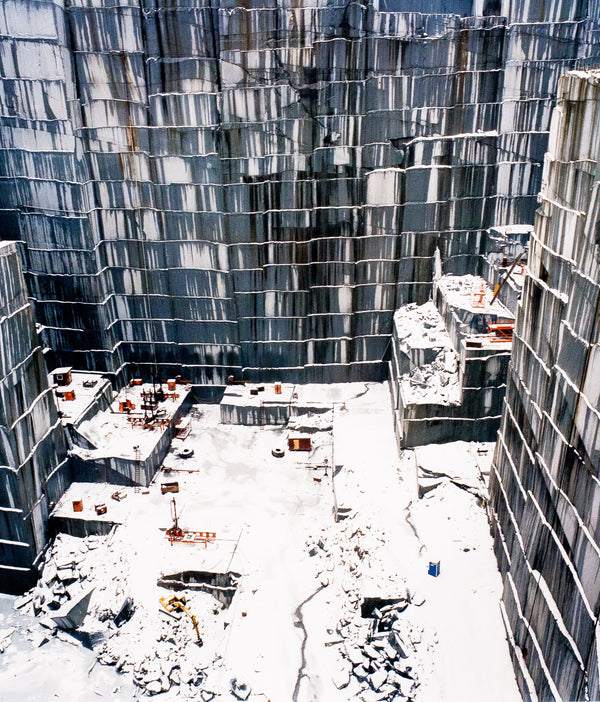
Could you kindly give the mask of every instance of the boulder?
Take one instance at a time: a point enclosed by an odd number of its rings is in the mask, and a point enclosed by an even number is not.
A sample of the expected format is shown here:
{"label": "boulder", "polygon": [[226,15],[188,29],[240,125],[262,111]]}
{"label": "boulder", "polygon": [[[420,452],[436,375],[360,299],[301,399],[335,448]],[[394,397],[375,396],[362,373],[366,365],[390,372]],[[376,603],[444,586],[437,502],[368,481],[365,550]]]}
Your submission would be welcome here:
{"label": "boulder", "polygon": [[345,650],[347,658],[349,659],[353,666],[357,666],[361,665],[365,662],[365,658],[360,650],[360,649],[350,646],[346,645]]}
{"label": "boulder", "polygon": [[31,603],[33,599],[34,591],[30,591],[32,592],[25,593],[23,596],[19,597],[14,601],[13,606],[14,609],[20,609]]}
{"label": "boulder", "polygon": [[404,697],[410,697],[413,685],[413,681],[406,678],[400,677],[400,682],[398,688]]}
{"label": "boulder", "polygon": [[161,682],[158,680],[153,680],[144,686],[147,693],[151,695],[159,694],[163,691]]}
{"label": "boulder", "polygon": [[81,626],[87,614],[89,604],[94,588],[86,590],[82,589],[70,591],[71,599],[54,612],[51,618],[59,627],[66,630],[75,629]]}
{"label": "boulder", "polygon": [[375,692],[379,691],[387,679],[387,673],[383,668],[375,671],[369,678],[369,684],[375,691]]}
{"label": "boulder", "polygon": [[335,673],[332,679],[334,684],[337,689],[341,689],[346,688],[350,681],[350,670],[346,668],[347,669],[341,669]]}
{"label": "boulder", "polygon": [[392,646],[387,641],[382,651],[385,658],[391,661],[395,660],[398,656],[398,651]]}
{"label": "boulder", "polygon": [[397,631],[392,631],[388,637],[388,641],[391,647],[396,650],[397,654],[402,658],[407,658],[408,654],[405,652],[408,650],[406,645],[403,641],[400,635]]}
{"label": "boulder", "polygon": [[356,678],[360,681],[365,680],[367,679],[369,674],[365,667],[361,665],[354,667],[353,673]]}
{"label": "boulder", "polygon": [[243,683],[239,683],[236,678],[231,680],[231,693],[238,699],[243,700],[247,700],[251,693],[251,688],[247,684]]}
{"label": "boulder", "polygon": [[381,656],[379,652],[372,646],[368,644],[367,644],[362,648],[363,653],[367,655],[370,659],[377,659],[381,658]]}

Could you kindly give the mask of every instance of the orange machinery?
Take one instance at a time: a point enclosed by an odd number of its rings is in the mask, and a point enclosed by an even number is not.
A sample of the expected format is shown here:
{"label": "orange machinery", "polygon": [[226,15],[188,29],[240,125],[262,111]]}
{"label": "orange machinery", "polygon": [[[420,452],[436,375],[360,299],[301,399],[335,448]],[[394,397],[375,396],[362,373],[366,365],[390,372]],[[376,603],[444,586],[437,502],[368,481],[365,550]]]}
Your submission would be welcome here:
{"label": "orange machinery", "polygon": [[176,503],[175,497],[171,502],[171,515],[173,520],[173,524],[171,528],[166,530],[165,535],[169,540],[171,544],[176,543],[180,543],[203,544],[206,548],[208,544],[216,539],[216,532],[196,531],[184,530],[179,527]]}
{"label": "orange machinery", "polygon": [[513,337],[514,323],[509,323],[506,322],[502,323],[488,323],[488,336],[490,342],[511,342]]}
{"label": "orange machinery", "polygon": [[178,597],[177,595],[173,595],[170,599],[163,597],[159,598],[159,601],[164,610],[170,614],[174,611],[180,611],[186,614],[191,619],[197,638],[198,645],[202,646],[202,640],[199,631],[197,619],[188,609],[185,597]]}

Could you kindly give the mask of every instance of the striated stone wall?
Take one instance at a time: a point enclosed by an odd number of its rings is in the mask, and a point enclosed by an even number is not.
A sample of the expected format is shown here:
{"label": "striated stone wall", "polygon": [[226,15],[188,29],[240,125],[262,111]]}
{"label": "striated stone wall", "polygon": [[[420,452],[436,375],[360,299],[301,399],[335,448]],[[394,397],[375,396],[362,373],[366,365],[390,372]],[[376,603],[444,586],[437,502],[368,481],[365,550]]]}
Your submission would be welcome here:
{"label": "striated stone wall", "polygon": [[0,592],[21,591],[35,581],[34,563],[46,542],[46,528],[50,502],[57,500],[70,482],[67,466],[66,443],[52,393],[48,385],[45,364],[37,338],[31,306],[28,301],[20,262],[15,243],[0,243]]}
{"label": "striated stone wall", "polygon": [[570,72],[560,81],[543,178],[540,205],[531,242],[528,270],[518,314],[503,420],[491,473],[491,500],[496,552],[504,581],[503,609],[518,678],[526,699],[553,700],[600,700],[598,620],[600,613],[600,325],[600,72]]}
{"label": "striated stone wall", "polygon": [[4,237],[23,240],[28,284],[46,343],[54,350],[57,363],[148,378],[158,366],[163,377],[181,375],[195,383],[221,383],[231,373],[249,378],[312,382],[383,377],[395,309],[408,302],[425,302],[430,295],[434,252],[439,247],[447,272],[468,272],[483,232],[491,225],[532,222],[557,79],[566,69],[590,63],[599,55],[597,5],[563,0],[525,3],[458,0],[445,6],[425,0],[387,1],[194,0],[174,3],[157,0],[6,0],[0,9],[0,220]]}

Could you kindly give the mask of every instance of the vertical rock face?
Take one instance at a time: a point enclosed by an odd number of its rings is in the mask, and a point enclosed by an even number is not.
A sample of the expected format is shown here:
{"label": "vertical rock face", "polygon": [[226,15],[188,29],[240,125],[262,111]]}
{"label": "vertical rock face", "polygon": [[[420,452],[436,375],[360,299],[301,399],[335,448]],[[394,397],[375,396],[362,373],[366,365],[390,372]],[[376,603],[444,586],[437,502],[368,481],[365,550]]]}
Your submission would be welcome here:
{"label": "vertical rock face", "polygon": [[540,700],[599,700],[598,617],[600,610],[600,538],[598,512],[600,505],[600,429],[600,182],[600,72],[571,72],[560,81],[541,193],[541,203],[532,237],[528,271],[518,316],[503,422],[495,453],[491,484],[496,550],[504,580],[503,605],[517,673],[527,698],[533,698],[534,690]]}
{"label": "vertical rock face", "polygon": [[20,591],[34,580],[33,564],[47,540],[45,533],[50,501],[57,500],[66,487],[66,445],[51,390],[48,386],[45,364],[37,339],[31,306],[28,301],[20,262],[15,243],[0,243],[0,591]]}
{"label": "vertical rock face", "polygon": [[457,0],[439,13],[439,4],[425,0],[350,2],[315,0],[311,2],[199,0],[183,3],[141,0],[131,2],[8,0],[2,5],[1,103],[0,201],[3,236],[25,242],[27,278],[39,321],[59,363],[125,375],[180,374],[196,383],[220,383],[230,374],[298,381],[380,378],[395,309],[406,302],[424,302],[430,294],[434,251],[439,247],[448,272],[461,272],[487,226],[532,221],[556,82],[562,71],[595,60],[598,8],[568,1],[515,3]]}

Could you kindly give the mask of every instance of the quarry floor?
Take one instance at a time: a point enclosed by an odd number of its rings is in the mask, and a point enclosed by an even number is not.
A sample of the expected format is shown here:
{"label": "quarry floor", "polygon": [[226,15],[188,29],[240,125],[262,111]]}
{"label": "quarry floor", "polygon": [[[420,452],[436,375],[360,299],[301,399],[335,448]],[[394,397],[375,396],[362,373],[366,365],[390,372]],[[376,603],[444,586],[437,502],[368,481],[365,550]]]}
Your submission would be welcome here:
{"label": "quarry floor", "polygon": [[[501,584],[482,498],[494,445],[461,443],[432,445],[397,454],[388,384],[352,384],[323,386],[323,392],[334,405],[332,429],[311,434],[316,451],[311,455],[287,452],[282,459],[271,456],[272,447],[285,446],[286,428],[220,425],[218,405],[195,405],[190,435],[173,448],[193,448],[194,456],[184,459],[171,452],[147,493],[129,488],[119,506],[121,526],[80,551],[76,537],[60,537],[54,551],[57,558],[76,554],[85,583],[93,586],[96,613],[127,592],[137,607],[133,616],[110,640],[103,659],[121,669],[96,663],[96,654],[65,633],[52,635],[25,608],[13,610],[14,598],[0,597],[0,686],[2,702],[59,699],[66,702],[100,697],[130,701],[143,693],[133,684],[132,673],[152,661],[168,664],[202,670],[202,680],[194,685],[166,684],[170,689],[155,696],[166,701],[181,698],[234,700],[242,698],[280,702],[327,702],[383,699],[366,677],[363,682],[350,673],[349,657],[364,648],[372,620],[361,617],[362,598],[403,599],[408,603],[400,622],[415,683],[393,699],[506,702],[521,700],[514,678],[499,607]],[[192,593],[188,603],[198,620],[204,646],[196,647],[188,621],[180,622],[177,637],[169,635],[170,619],[160,613],[158,577],[184,570],[241,574],[231,607],[214,607],[215,599],[205,593]],[[163,531],[171,525],[171,499],[175,497],[182,528],[216,533],[216,540],[207,545],[169,544]],[[437,475],[433,488],[419,499],[418,465]],[[79,489],[84,500],[94,500],[110,488],[86,485]],[[180,493],[161,495],[161,482],[177,480]],[[441,563],[438,578],[427,574],[430,560]],[[246,686],[232,693],[232,679]]]}

